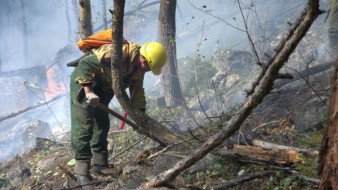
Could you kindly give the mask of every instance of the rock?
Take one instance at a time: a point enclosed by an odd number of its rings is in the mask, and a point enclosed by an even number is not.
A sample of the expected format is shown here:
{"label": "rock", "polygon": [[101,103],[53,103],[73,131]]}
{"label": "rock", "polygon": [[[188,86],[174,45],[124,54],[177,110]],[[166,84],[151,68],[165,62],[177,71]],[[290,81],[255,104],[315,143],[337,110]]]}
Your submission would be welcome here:
{"label": "rock", "polygon": [[51,158],[44,159],[37,162],[37,166],[40,170],[45,171],[49,168],[55,164],[55,159],[56,159],[55,157],[51,157]]}
{"label": "rock", "polygon": [[123,175],[130,174],[137,172],[139,169],[137,165],[129,164],[127,164],[123,169],[122,171]]}
{"label": "rock", "polygon": [[33,148],[35,146],[36,140],[37,137],[46,138],[50,137],[51,131],[51,129],[48,123],[38,120],[34,122],[27,128],[26,129],[22,135],[23,147],[25,149],[29,148]]}
{"label": "rock", "polygon": [[252,70],[255,65],[254,58],[252,54],[246,51],[235,50],[223,49],[216,49],[212,54],[210,61],[213,67],[217,69],[219,73],[220,72],[224,73],[227,75],[234,74],[238,74],[241,76],[245,76],[252,71]]}
{"label": "rock", "polygon": [[233,86],[234,85],[239,81],[240,77],[238,74],[235,74],[227,76],[226,81],[225,87],[229,88]]}
{"label": "rock", "polygon": [[147,181],[143,178],[141,177],[137,177],[133,179],[125,186],[129,189],[134,189],[138,187],[142,184],[146,182]]}
{"label": "rock", "polygon": [[226,80],[227,74],[225,72],[219,71],[221,72],[216,73],[214,77],[211,78],[211,82],[213,82],[215,86],[216,87],[220,86],[220,85],[222,82],[225,83],[224,80]]}
{"label": "rock", "polygon": [[199,161],[188,169],[187,170],[188,173],[191,174],[201,171],[202,171],[206,170],[208,166],[211,166],[217,162],[215,161],[217,161],[215,156],[211,154],[207,154],[204,158]]}
{"label": "rock", "polygon": [[202,105],[204,110],[207,110],[211,108],[216,102],[215,91],[210,89],[205,89],[199,93],[199,97],[200,101],[201,101],[201,105],[200,105],[197,95],[193,98],[191,100],[189,104],[188,103],[188,107],[197,110],[201,110],[201,106]]}

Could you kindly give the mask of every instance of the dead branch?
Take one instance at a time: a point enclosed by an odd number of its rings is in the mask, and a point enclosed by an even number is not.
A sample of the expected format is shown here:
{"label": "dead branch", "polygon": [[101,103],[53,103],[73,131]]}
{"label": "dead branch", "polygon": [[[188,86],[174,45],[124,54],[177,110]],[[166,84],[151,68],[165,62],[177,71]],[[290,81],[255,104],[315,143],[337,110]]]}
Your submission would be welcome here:
{"label": "dead branch", "polygon": [[260,64],[261,62],[258,54],[254,43],[252,39],[250,34],[249,33],[248,25],[247,24],[247,20],[244,16],[244,15],[241,5],[240,1],[238,0],[238,6],[240,10],[241,15],[244,23],[245,28],[245,32],[248,38],[251,49],[253,52],[257,60],[258,65],[262,67],[262,64]]}
{"label": "dead branch", "polygon": [[221,190],[229,188],[237,185],[244,182],[252,180],[258,178],[266,176],[274,175],[277,172],[275,171],[261,171],[263,172],[259,172],[251,174],[244,176],[239,177],[239,178],[229,182],[222,184],[219,185],[211,189],[216,190]]}
{"label": "dead branch", "polygon": [[331,68],[335,65],[335,61],[333,60],[326,62],[322,64],[318,65],[312,67],[302,71],[298,71],[296,76],[294,76],[294,78],[290,80],[284,80],[276,81],[273,87],[274,88],[280,88],[285,85],[290,83],[301,79],[315,74],[318,73],[322,72]]}
{"label": "dead branch", "polygon": [[77,179],[74,174],[70,171],[64,166],[61,164],[56,165],[59,166],[62,171],[68,176],[75,181],[77,181]]}
{"label": "dead branch", "polygon": [[275,144],[266,142],[256,139],[255,139],[252,141],[253,145],[266,149],[272,149],[289,150],[294,150],[294,151],[302,153],[313,156],[318,156],[319,154],[319,152],[317,151],[313,151],[306,149],[299,148],[288,146]]}
{"label": "dead branch", "polygon": [[273,120],[275,121],[271,121],[266,123],[261,124],[253,129],[251,130],[254,132],[260,128],[274,124],[279,123],[283,122],[281,121],[283,120]]}
{"label": "dead branch", "polygon": [[295,26],[291,28],[283,43],[279,46],[278,55],[276,52],[271,59],[271,63],[262,78],[260,87],[246,101],[236,116],[232,118],[226,126],[212,137],[192,154],[176,164],[170,169],[158,175],[154,178],[141,186],[142,188],[164,186],[169,180],[173,179],[180,174],[180,173],[194,164],[219,145],[226,139],[235,133],[239,129],[241,125],[252,112],[254,108],[262,102],[264,97],[271,91],[273,84],[280,70],[300,41],[303,38],[315,19],[316,19],[321,12],[319,9],[319,0],[309,0],[308,4],[304,10],[302,15]]}
{"label": "dead branch", "polygon": [[6,116],[0,117],[0,122],[7,119],[14,117],[16,117],[18,115],[28,111],[36,108],[47,104],[59,99],[66,95],[67,94],[63,94],[61,95],[55,96],[55,97],[47,101],[44,100],[37,103],[33,105],[27,107],[16,112],[10,114]]}
{"label": "dead branch", "polygon": [[138,141],[134,143],[125,149],[123,150],[119,153],[112,157],[109,161],[110,161],[114,159],[122,154],[132,148],[136,145],[140,143],[148,137],[146,135],[145,137]]}
{"label": "dead branch", "polygon": [[[148,7],[152,6],[153,5],[161,3],[159,2],[161,1],[156,1],[145,4],[143,3],[146,1],[141,2],[136,8],[135,8],[124,13],[125,16],[131,16],[136,14],[136,12]],[[100,30],[104,28],[104,25],[102,25],[98,26],[95,30],[96,31]],[[110,19],[106,22],[112,22],[112,19]],[[110,12],[112,13],[111,9]]]}

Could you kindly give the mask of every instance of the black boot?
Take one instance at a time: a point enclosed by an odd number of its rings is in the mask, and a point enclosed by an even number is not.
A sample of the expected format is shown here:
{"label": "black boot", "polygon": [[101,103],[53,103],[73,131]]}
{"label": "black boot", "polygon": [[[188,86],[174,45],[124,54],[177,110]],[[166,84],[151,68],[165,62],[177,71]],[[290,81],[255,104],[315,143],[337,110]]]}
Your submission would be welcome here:
{"label": "black boot", "polygon": [[113,166],[109,166],[108,163],[108,152],[103,152],[97,153],[99,152],[92,151],[93,157],[92,156],[93,170],[92,168],[93,173],[100,175],[115,175],[116,173],[116,172],[113,168],[115,167]]}
{"label": "black boot", "polygon": [[84,185],[80,188],[83,190],[89,190],[93,189],[93,185],[85,185],[93,181],[92,177],[91,177],[89,172],[90,166],[90,160],[76,160],[75,167],[75,169],[74,170],[77,175],[77,183],[80,185]]}

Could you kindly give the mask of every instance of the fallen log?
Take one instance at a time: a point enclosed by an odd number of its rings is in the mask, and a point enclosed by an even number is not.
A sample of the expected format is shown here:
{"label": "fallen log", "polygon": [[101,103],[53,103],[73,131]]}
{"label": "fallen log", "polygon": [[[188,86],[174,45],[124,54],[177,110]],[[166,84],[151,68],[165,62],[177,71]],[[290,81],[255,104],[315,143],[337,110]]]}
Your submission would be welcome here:
{"label": "fallen log", "polygon": [[243,162],[260,163],[266,163],[275,165],[282,164],[293,164],[298,162],[301,161],[299,155],[296,151],[292,150],[284,150],[280,149],[264,150],[263,148],[259,147],[251,146],[235,145],[233,149],[231,150],[224,151],[224,150],[219,149],[214,153],[217,155],[222,157],[226,157],[235,158]]}
{"label": "fallen log", "polygon": [[319,154],[319,152],[317,151],[313,151],[306,149],[299,148],[288,146],[275,144],[266,142],[256,139],[255,139],[252,141],[253,145],[266,149],[271,149],[288,150],[293,150],[297,152],[307,154],[305,155],[318,156]]}

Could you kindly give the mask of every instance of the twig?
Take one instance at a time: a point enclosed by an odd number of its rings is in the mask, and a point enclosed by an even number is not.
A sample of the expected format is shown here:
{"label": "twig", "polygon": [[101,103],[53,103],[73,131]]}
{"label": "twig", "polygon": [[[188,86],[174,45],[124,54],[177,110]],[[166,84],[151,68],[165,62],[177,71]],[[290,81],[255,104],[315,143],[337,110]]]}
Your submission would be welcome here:
{"label": "twig", "polygon": [[260,178],[260,177],[269,176],[274,174],[277,172],[276,171],[271,171],[273,170],[269,171],[264,171],[251,174],[249,174],[245,176],[240,176],[239,178],[229,182],[222,184],[219,185],[213,188],[213,190],[221,190],[232,187],[244,182],[249,181],[253,179]]}
{"label": "twig", "polygon": [[191,0],[188,0],[188,3],[194,8],[202,12],[215,18],[220,20],[226,24],[226,25],[230,25],[229,26],[242,32],[245,32],[245,30],[239,28],[233,25],[221,18],[209,13],[198,8],[189,1]]}
{"label": "twig", "polygon": [[114,156],[108,161],[110,161],[114,159],[130,149],[136,145],[140,143],[148,137],[146,135],[145,137],[138,141],[134,143],[125,149],[120,152]]}
{"label": "twig", "polygon": [[77,181],[77,179],[74,174],[70,171],[64,166],[60,164],[56,165],[60,167],[60,168],[64,173],[75,181]]}
{"label": "twig", "polygon": [[190,128],[188,130],[191,136],[201,143],[203,143],[203,141],[199,139],[199,138],[194,135]]}
{"label": "twig", "polygon": [[258,65],[262,66],[261,65],[261,62],[255,47],[255,45],[252,40],[250,35],[249,32],[247,24],[247,21],[244,16],[243,11],[241,7],[241,5],[240,0],[238,0],[238,4],[243,20],[245,28],[245,32],[247,35],[248,39],[250,43],[250,46],[256,57]]}

